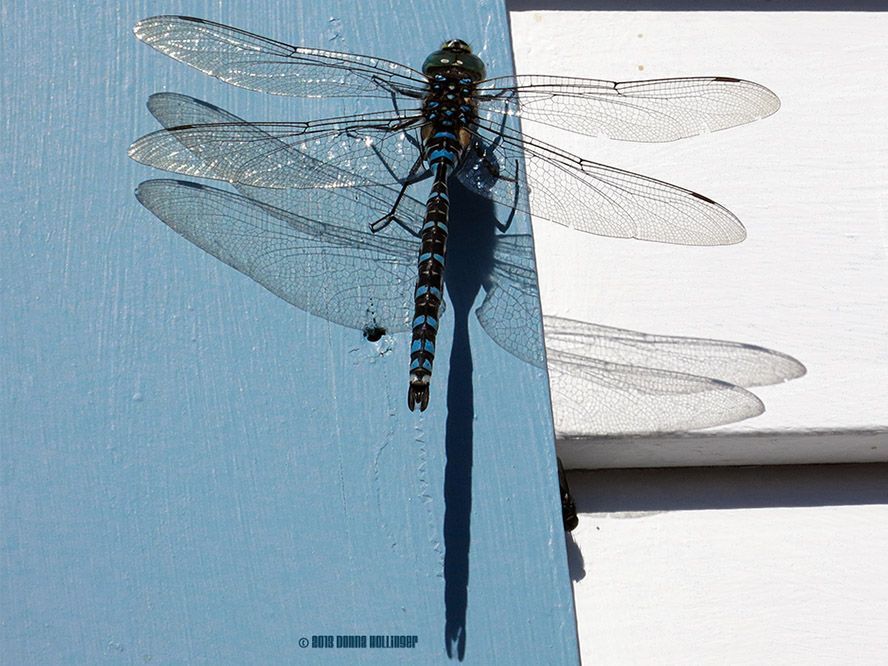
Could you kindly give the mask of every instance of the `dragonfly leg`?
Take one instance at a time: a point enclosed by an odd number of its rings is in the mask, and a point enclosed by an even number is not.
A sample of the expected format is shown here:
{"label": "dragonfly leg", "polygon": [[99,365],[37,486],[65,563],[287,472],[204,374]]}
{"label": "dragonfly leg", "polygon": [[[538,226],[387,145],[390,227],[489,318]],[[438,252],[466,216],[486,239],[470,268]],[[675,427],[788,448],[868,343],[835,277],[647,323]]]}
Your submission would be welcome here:
{"label": "dragonfly leg", "polygon": [[373,233],[377,233],[387,227],[393,221],[404,227],[404,225],[397,216],[396,212],[410,184],[409,182],[405,182],[402,186],[390,211],[380,218],[374,221],[370,224],[370,228]]}
{"label": "dragonfly leg", "polygon": [[520,184],[518,180],[518,163],[516,160],[515,167],[515,175],[514,179],[515,187],[515,195],[508,218],[502,224],[497,220],[496,226],[500,232],[505,233],[511,226],[518,208],[518,201],[520,189],[519,190]]}
{"label": "dragonfly leg", "polygon": [[374,221],[369,225],[372,232],[376,233],[387,227],[391,222],[395,222],[410,233],[416,235],[409,225],[397,216],[397,210],[408,188],[413,184],[425,178],[426,175],[420,171],[423,166],[423,158],[421,155],[413,165],[408,176],[404,181],[393,205],[389,212],[380,218]]}

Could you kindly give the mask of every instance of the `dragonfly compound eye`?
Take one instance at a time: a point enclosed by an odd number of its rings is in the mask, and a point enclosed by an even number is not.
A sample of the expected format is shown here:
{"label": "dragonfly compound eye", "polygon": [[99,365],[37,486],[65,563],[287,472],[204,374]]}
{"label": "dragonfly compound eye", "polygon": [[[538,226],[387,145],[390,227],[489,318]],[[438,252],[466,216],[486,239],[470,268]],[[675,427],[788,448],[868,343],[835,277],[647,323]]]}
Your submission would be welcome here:
{"label": "dragonfly compound eye", "polygon": [[469,45],[460,40],[451,40],[443,45],[439,51],[434,52],[427,57],[423,65],[422,72],[428,77],[434,77],[449,74],[454,75],[460,79],[467,79],[474,82],[482,80],[486,77],[486,68],[482,60],[472,53]]}

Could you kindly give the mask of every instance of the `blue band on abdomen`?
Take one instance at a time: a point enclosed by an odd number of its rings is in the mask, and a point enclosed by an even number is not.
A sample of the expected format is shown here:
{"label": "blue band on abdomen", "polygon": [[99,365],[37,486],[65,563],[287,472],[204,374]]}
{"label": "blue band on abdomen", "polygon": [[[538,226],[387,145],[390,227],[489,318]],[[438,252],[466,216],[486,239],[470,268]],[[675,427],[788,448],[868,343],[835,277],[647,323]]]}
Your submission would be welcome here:
{"label": "blue band on abdomen", "polygon": [[425,315],[420,315],[414,319],[413,324],[414,329],[424,324],[429,326],[437,331],[438,323],[433,317]]}
{"label": "blue band on abdomen", "polygon": [[436,287],[428,285],[422,285],[417,287],[415,291],[415,298],[419,298],[427,294],[430,294],[436,298],[440,299],[442,295],[440,289]]}

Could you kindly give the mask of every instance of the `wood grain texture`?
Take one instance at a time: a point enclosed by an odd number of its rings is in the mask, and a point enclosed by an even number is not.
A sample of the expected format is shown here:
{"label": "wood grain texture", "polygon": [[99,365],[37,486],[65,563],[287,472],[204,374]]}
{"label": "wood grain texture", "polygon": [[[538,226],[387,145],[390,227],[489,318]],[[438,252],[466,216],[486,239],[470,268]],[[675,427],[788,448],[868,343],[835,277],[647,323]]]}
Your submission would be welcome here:
{"label": "wood grain texture", "polygon": [[[466,663],[578,663],[573,604],[564,551],[546,376],[498,349],[469,318],[473,399],[447,383],[456,307],[445,313],[430,409],[422,416],[406,410],[408,336],[373,346],[359,334],[298,311],[183,240],[138,205],[131,193],[140,180],[164,176],[126,160],[128,142],[156,128],[143,105],[149,94],[163,90],[188,93],[255,121],[318,118],[362,110],[355,101],[290,101],[236,90],[154,52],[131,36],[134,22],[160,11],[207,18],[295,44],[381,55],[416,66],[448,36],[473,42],[493,73],[512,70],[505,11],[500,2],[424,4],[382,2],[157,3],[5,6],[2,85],[7,117],[2,192],[4,262],[2,425],[4,546],[2,639],[8,663],[218,663],[241,664],[447,662],[448,638],[455,653],[463,639]],[[299,638],[350,634],[416,634],[417,646],[412,651],[302,649]]]}

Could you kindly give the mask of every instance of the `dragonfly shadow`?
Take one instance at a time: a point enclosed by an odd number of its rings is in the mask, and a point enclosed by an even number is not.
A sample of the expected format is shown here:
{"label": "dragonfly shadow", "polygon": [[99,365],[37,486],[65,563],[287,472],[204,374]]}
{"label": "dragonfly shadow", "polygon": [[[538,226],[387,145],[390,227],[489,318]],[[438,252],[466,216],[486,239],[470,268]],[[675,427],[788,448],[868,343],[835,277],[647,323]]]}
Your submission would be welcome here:
{"label": "dragonfly shadow", "polygon": [[445,643],[448,655],[463,660],[466,646],[466,615],[468,596],[472,493],[474,401],[473,364],[469,331],[469,317],[481,287],[487,285],[493,264],[493,254],[496,242],[495,232],[497,224],[493,203],[454,182],[451,188],[451,228],[445,282],[450,300],[454,329],[446,398],[447,410],[445,437],[446,463],[444,485],[445,514],[443,531],[445,547],[444,567],[445,587]]}

